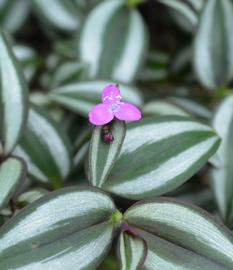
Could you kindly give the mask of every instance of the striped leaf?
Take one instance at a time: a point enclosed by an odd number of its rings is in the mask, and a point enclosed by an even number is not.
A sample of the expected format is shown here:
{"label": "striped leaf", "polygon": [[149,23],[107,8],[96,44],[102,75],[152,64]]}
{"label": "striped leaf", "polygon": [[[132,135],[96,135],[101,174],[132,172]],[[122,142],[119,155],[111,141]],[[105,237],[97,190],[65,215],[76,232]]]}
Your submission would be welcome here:
{"label": "striped leaf", "polygon": [[48,1],[44,0],[32,0],[35,13],[37,14],[42,23],[47,25],[48,27],[52,28],[56,28],[60,30],[65,31],[71,32],[75,31],[79,28],[81,21],[81,13],[72,2],[73,1],[55,0],[50,0],[48,5]]}
{"label": "striped leaf", "polygon": [[[185,30],[189,32],[193,32],[196,27],[198,23],[198,15],[196,11],[196,9],[194,5],[192,7],[192,3],[186,3],[192,1],[185,1],[185,2],[177,0],[157,0],[161,3],[167,6],[172,9],[173,12],[171,13],[173,16],[173,17],[177,23],[179,25]],[[195,6],[198,7],[198,6],[199,5]]]}
{"label": "striped leaf", "polygon": [[219,145],[220,140],[211,128],[203,124],[197,122],[189,118],[176,116],[165,116],[167,117],[145,119],[139,122],[132,123],[128,126],[126,136],[122,148],[121,153],[111,172],[109,177],[103,187],[107,190],[112,192],[118,195],[132,199],[139,199],[163,194],[176,188],[186,181],[202,167],[215,152]]}
{"label": "striped leaf", "polygon": [[147,103],[142,107],[142,111],[144,115],[151,116],[170,115],[174,115],[189,116],[189,114],[183,110],[183,109],[178,106],[175,105],[168,101],[164,100],[155,100]]}
{"label": "striped leaf", "polygon": [[120,260],[121,262],[121,270],[138,270],[142,269],[142,267],[146,258],[147,252],[147,247],[144,240],[138,237],[125,233],[121,233],[118,246]]}
{"label": "striped leaf", "polygon": [[79,81],[86,77],[87,77],[88,70],[87,72],[88,67],[87,64],[81,62],[73,61],[69,61],[71,62],[66,62],[60,65],[59,66],[53,75],[51,84],[53,88],[54,87],[58,87],[58,86]]}
{"label": "striped leaf", "polygon": [[184,110],[190,114],[200,118],[207,119],[209,120],[212,116],[212,112],[205,106],[198,103],[193,100],[186,98],[172,97],[168,97],[167,101],[171,102],[177,106],[181,107]]}
{"label": "striped leaf", "polygon": [[[59,104],[64,106],[69,109],[86,117],[91,108],[97,103],[99,104],[102,91],[105,86],[112,83],[111,81],[87,81],[65,85],[57,88],[52,91],[49,96],[51,100],[56,102]],[[121,93],[124,98],[124,100],[129,101],[134,104],[138,106],[142,105],[142,98],[138,90],[134,86],[130,86],[122,84],[120,84]]]}
{"label": "striped leaf", "polygon": [[34,178],[40,181],[51,184],[55,187],[60,186],[69,173],[71,168],[70,145],[67,137],[59,126],[41,109],[34,106],[29,113],[29,117],[26,130],[19,146],[15,150],[15,154],[23,158],[27,162],[29,174]]}
{"label": "striped leaf", "polygon": [[21,64],[23,68],[23,72],[26,79],[29,81],[32,79],[35,74],[36,70],[38,66],[38,59],[35,51],[30,47],[19,45],[15,46],[13,48],[14,53],[18,60]]}
{"label": "striped leaf", "polygon": [[109,143],[104,142],[103,137],[103,126],[96,126],[93,131],[89,152],[89,182],[94,186],[101,187],[106,180],[120,152],[121,148],[125,135],[126,129],[124,121],[119,121],[115,120],[111,126],[109,126],[110,131],[114,138],[114,141]]}
{"label": "striped leaf", "polygon": [[223,86],[233,79],[233,40],[229,34],[233,27],[233,5],[231,0],[208,0],[200,19],[200,23],[196,33],[194,42],[193,61],[195,71],[199,80],[206,88],[213,89]]}
{"label": "striped leaf", "polygon": [[23,178],[25,171],[25,164],[19,159],[12,157],[10,157],[0,164],[0,208],[4,208],[4,207],[9,201],[13,195],[20,182]]}
{"label": "striped leaf", "polygon": [[163,198],[158,199],[136,204],[126,212],[124,218],[131,226],[135,226],[135,229],[140,236],[144,238],[148,246],[148,253],[144,267],[145,270],[181,270],[197,270],[202,269],[225,270],[229,270],[233,269],[233,239],[232,234],[228,229],[218,222],[206,212],[199,208],[181,203],[171,199]]}
{"label": "striped leaf", "polygon": [[55,269],[59,270],[70,269],[83,269],[92,270],[96,269],[105,256],[111,244],[113,232],[113,226],[108,220],[116,208],[109,197],[96,189],[78,188],[72,187],[53,192],[25,208],[0,230],[0,269],[29,270]]}
{"label": "striped leaf", "polygon": [[223,217],[227,222],[231,223],[233,220],[233,135],[233,94],[224,100],[219,107],[215,114],[213,122],[213,126],[221,138],[222,139],[220,147],[214,158],[218,160],[217,166],[211,170],[211,177],[212,179],[211,184],[215,194],[220,211]]}
{"label": "striped leaf", "polygon": [[11,33],[15,33],[23,24],[27,18],[28,15],[30,10],[30,0],[19,0],[21,1],[15,0],[1,0],[0,3],[0,23],[2,27]]}
{"label": "striped leaf", "polygon": [[49,193],[49,191],[45,189],[41,188],[32,188],[34,189],[29,189],[29,190],[25,192],[20,194],[17,198],[17,204],[21,206],[24,206],[33,202],[37,200],[45,195]]}
{"label": "striped leaf", "polygon": [[82,60],[90,65],[90,78],[112,79],[122,82],[129,83],[133,81],[142,65],[145,57],[147,45],[147,35],[145,29],[144,23],[140,14],[137,10],[128,8],[124,0],[107,0],[109,1],[104,1],[95,7],[88,16],[83,26],[79,43],[79,55]]}
{"label": "striped leaf", "polygon": [[[28,107],[28,92],[27,87],[18,63],[14,55],[13,54],[12,49],[8,41],[6,36],[0,28],[0,141],[3,147],[3,153],[7,155],[11,152],[17,143],[26,123]],[[1,146],[0,151],[1,153]]]}

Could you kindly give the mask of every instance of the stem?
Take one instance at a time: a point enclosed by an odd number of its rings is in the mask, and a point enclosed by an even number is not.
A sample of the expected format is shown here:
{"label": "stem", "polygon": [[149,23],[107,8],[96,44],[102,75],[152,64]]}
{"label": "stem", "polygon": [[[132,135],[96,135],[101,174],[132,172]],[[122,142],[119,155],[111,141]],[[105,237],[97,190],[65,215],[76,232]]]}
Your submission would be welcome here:
{"label": "stem", "polygon": [[133,8],[145,2],[147,0],[126,0],[127,2],[128,7]]}
{"label": "stem", "polygon": [[112,224],[117,225],[121,224],[123,216],[121,212],[118,210],[116,210],[112,215],[110,221]]}

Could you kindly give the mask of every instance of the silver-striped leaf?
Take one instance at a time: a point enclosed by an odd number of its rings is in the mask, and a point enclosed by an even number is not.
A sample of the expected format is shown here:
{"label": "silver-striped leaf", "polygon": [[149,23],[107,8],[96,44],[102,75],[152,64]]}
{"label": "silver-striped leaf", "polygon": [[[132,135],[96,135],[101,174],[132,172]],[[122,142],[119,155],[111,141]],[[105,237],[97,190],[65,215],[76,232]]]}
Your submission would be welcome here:
{"label": "silver-striped leaf", "polygon": [[9,158],[2,162],[0,166],[0,208],[4,208],[5,205],[9,202],[20,183],[24,176],[26,170],[25,165],[23,161],[17,158],[13,157],[9,157]]}
{"label": "silver-striped leaf", "polygon": [[214,191],[215,196],[222,216],[226,222],[231,223],[233,220],[233,94],[223,100],[216,112],[214,116],[213,122],[213,126],[221,138],[222,139],[221,144],[219,149],[213,158],[218,161],[216,165],[211,170],[211,185]]}
{"label": "silver-striped leaf", "polygon": [[51,87],[55,88],[61,85],[65,85],[69,83],[78,82],[78,81],[86,79],[88,72],[88,65],[82,62],[72,61],[67,62],[60,64],[53,75],[51,81]]}
{"label": "silver-striped leaf", "polygon": [[146,118],[141,121],[132,123],[128,125],[127,131],[120,155],[111,172],[108,179],[103,186],[103,188],[120,196],[132,199],[141,199],[146,197],[157,196],[168,192],[176,188],[185,182],[199,170],[217,150],[220,140],[216,134],[211,128],[188,117],[176,116],[166,116],[159,118]]}
{"label": "silver-striped leaf", "polygon": [[232,234],[228,229],[218,222],[206,212],[199,208],[170,199],[166,198],[159,198],[157,199],[136,204],[125,213],[124,218],[131,226],[135,226],[136,231],[146,242],[148,246],[148,253],[144,267],[145,270],[157,270],[161,269],[168,270],[198,270],[202,269],[225,270],[233,270],[233,239]]}
{"label": "silver-striped leaf", "polygon": [[0,29],[0,144],[2,144],[3,151],[0,146],[0,154],[2,150],[5,155],[10,153],[13,149],[17,143],[21,135],[23,130],[26,123],[28,110],[28,91],[26,83],[19,65],[13,53],[11,46],[5,33]]}
{"label": "silver-striped leaf", "polygon": [[56,0],[50,0],[49,3],[45,0],[33,0],[33,6],[34,10],[38,17],[44,25],[44,28],[48,27],[52,28],[56,28],[63,31],[73,32],[77,30],[80,26],[82,17],[82,15],[80,11],[77,7],[72,1]]}
{"label": "silver-striped leaf", "polygon": [[184,98],[175,97],[171,96],[163,100],[153,100],[143,105],[142,110],[144,114],[149,116],[158,115],[156,116],[163,115],[174,115],[193,116],[204,119],[210,119],[212,115],[210,111],[207,108],[200,104],[192,100],[191,100]]}
{"label": "silver-striped leaf", "polygon": [[158,100],[149,101],[149,102],[144,104],[142,108],[143,115],[151,116],[170,115],[174,115],[189,116],[189,114],[184,110],[178,106],[166,100],[160,100],[156,99]]}
{"label": "silver-striped leaf", "polygon": [[[100,102],[102,90],[107,85],[112,84],[112,81],[103,81],[97,80],[99,81],[87,81],[76,83],[66,85],[56,88],[50,92],[49,96],[50,100],[54,101],[59,104],[62,105],[68,109],[80,114],[86,117],[91,108],[95,105]],[[138,106],[142,105],[142,97],[139,91],[136,87],[123,84],[120,84],[120,88],[123,99],[132,103]]]}
{"label": "silver-striped leaf", "polygon": [[23,70],[24,75],[28,82],[29,81],[34,77],[36,70],[38,66],[38,60],[36,52],[30,47],[19,45],[15,45],[13,48],[14,53],[20,63],[21,63]]}
{"label": "silver-striped leaf", "polygon": [[71,149],[69,141],[62,129],[47,113],[40,108],[33,106],[30,111],[26,130],[19,146],[17,146],[14,152],[17,155],[23,158],[27,163],[29,174],[34,178],[42,182],[49,183],[55,187],[61,186],[71,169]]}
{"label": "silver-striped leaf", "polygon": [[142,269],[142,267],[146,258],[147,254],[147,248],[146,244],[144,240],[138,237],[129,234],[125,232],[122,232],[119,237],[118,250],[119,255],[121,264],[121,270],[138,270]]}
{"label": "silver-striped leaf", "polygon": [[215,89],[219,87],[224,86],[233,79],[233,41],[229,33],[231,32],[233,25],[233,4],[231,0],[209,0],[207,1],[200,19],[200,23],[196,32],[194,42],[193,60],[194,68],[198,79],[207,89]]}
{"label": "silver-striped leaf", "polygon": [[104,1],[95,7],[89,14],[83,26],[79,42],[79,57],[90,65],[90,77],[92,78],[111,79],[127,83],[133,82],[144,61],[147,49],[147,35],[142,17],[139,12],[135,9],[127,7],[125,0],[107,0],[109,1]]}
{"label": "silver-striped leaf", "polygon": [[193,115],[197,117],[209,120],[212,116],[212,112],[205,106],[193,100],[186,98],[175,97],[172,96],[167,98],[167,100],[173,104],[180,107],[184,110],[189,114]]}
{"label": "silver-striped leaf", "polygon": [[24,206],[33,202],[44,196],[49,193],[49,191],[43,188],[32,188],[34,189],[30,189],[25,192],[20,194],[17,198],[17,204],[21,206]]}
{"label": "silver-striped leaf", "polygon": [[2,27],[11,33],[14,33],[21,28],[21,27],[27,18],[30,10],[30,0],[19,0],[21,1],[15,0],[1,0],[0,3],[0,23]]}
{"label": "silver-striped leaf", "polygon": [[29,270],[55,269],[59,270],[70,269],[81,269],[94,270],[104,258],[111,244],[113,235],[114,227],[109,220],[115,209],[113,202],[107,195],[96,189],[92,188],[70,187],[53,192],[37,201],[25,208],[0,229],[0,269]]}
{"label": "silver-striped leaf", "polygon": [[175,22],[184,30],[188,32],[194,32],[198,24],[199,17],[199,13],[202,8],[204,4],[204,0],[197,0],[193,1],[191,0],[183,2],[184,1],[174,0],[157,0],[171,9],[170,13]]}
{"label": "silver-striped leaf", "polygon": [[116,120],[108,127],[114,138],[113,142],[105,142],[103,136],[104,136],[103,131],[103,126],[96,126],[93,131],[89,151],[89,182],[94,186],[101,187],[106,180],[120,152],[125,135],[126,129],[125,122]]}

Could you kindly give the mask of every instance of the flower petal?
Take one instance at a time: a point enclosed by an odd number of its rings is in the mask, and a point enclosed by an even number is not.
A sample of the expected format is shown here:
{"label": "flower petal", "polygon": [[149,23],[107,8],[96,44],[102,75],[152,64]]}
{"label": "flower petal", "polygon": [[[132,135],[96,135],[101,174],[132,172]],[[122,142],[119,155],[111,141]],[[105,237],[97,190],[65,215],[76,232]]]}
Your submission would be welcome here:
{"label": "flower petal", "polygon": [[139,109],[135,106],[129,103],[122,102],[120,105],[120,107],[119,111],[115,112],[114,114],[117,119],[127,121],[136,121],[141,119],[141,113]]}
{"label": "flower petal", "polygon": [[108,105],[100,103],[102,104],[97,104],[97,105],[93,107],[89,113],[89,121],[93,124],[98,126],[99,125],[103,125],[110,122],[114,117],[113,113],[109,111]]}
{"label": "flower petal", "polygon": [[120,91],[118,87],[117,86],[112,84],[113,85],[109,85],[104,88],[102,92],[102,102],[106,104],[110,104],[112,103],[119,102],[121,99]]}

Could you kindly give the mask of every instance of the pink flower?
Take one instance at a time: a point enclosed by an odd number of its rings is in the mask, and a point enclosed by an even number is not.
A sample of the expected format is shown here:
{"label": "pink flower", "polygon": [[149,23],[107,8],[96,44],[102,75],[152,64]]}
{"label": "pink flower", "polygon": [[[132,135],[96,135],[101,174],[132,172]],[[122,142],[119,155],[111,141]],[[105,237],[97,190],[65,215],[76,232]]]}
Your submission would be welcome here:
{"label": "pink flower", "polygon": [[97,126],[106,124],[113,120],[114,117],[120,120],[129,121],[136,121],[141,119],[141,113],[139,109],[133,105],[129,103],[123,102],[121,101],[122,97],[121,97],[119,88],[115,85],[108,85],[103,89],[102,96],[102,101],[103,103],[98,104],[91,109],[89,113],[89,120],[92,124],[97,125]]}

